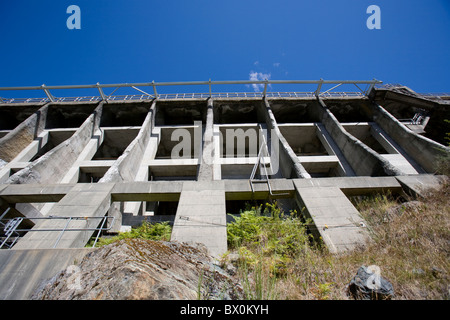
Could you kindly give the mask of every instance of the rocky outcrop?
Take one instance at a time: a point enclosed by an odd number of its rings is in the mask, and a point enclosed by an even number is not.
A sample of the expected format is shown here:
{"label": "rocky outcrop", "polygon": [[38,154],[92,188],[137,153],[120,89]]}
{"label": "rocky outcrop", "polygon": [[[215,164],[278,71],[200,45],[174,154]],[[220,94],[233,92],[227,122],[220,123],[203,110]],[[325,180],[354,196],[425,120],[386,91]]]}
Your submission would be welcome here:
{"label": "rocky outcrop", "polygon": [[157,241],[137,239],[125,239],[100,248],[86,255],[78,265],[73,265],[62,271],[41,286],[33,295],[32,299],[69,300],[142,300],[146,299],[155,300],[214,299],[240,299],[242,288],[224,271],[217,266],[204,247],[199,245],[195,247],[182,243]]}

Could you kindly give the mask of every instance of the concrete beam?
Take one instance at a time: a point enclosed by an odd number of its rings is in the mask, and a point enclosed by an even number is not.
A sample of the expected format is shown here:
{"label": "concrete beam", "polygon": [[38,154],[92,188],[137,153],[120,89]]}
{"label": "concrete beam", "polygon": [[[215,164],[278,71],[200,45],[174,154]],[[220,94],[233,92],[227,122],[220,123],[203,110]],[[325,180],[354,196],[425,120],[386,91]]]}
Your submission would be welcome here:
{"label": "concrete beam", "polygon": [[323,100],[319,97],[318,101],[322,111],[322,122],[326,129],[331,135],[346,159],[356,174],[360,176],[387,176],[400,175],[402,174],[400,170],[390,164],[387,160],[383,158],[376,152],[362,142],[346,131],[333,114],[328,109]]}
{"label": "concrete beam", "polygon": [[430,139],[415,133],[399,121],[381,106],[375,103],[374,108],[374,120],[402,149],[429,173],[435,173],[437,168],[436,166],[438,158],[450,153],[450,148],[442,145]]}
{"label": "concrete beam", "polygon": [[7,202],[11,204],[18,203],[25,203],[48,202],[56,202],[62,199],[75,185],[73,184],[22,184],[11,184],[9,185],[5,185],[4,189],[0,193],[0,198]]}
{"label": "concrete beam", "polygon": [[[224,185],[226,194],[226,200],[262,200],[267,199],[271,197],[269,188],[267,183],[253,183],[253,191],[249,180],[239,179],[241,180],[223,180]],[[274,196],[274,198],[292,198],[294,195],[294,188],[292,180],[282,179],[271,179],[270,183],[272,191],[275,195],[278,194],[278,196]]]}
{"label": "concrete beam", "polygon": [[100,103],[95,110],[84,122],[69,139],[60,144],[32,163],[25,168],[12,175],[6,182],[12,184],[43,183],[51,183],[60,182],[68,171],[76,161],[79,155],[91,138],[98,127],[102,111],[103,103]]}
{"label": "concrete beam", "polygon": [[448,183],[450,179],[446,176],[437,176],[429,174],[422,174],[424,175],[406,176],[399,176],[395,177],[401,185],[405,191],[407,193],[415,197],[422,197],[426,195],[429,191],[435,189],[439,189],[443,183]]}
{"label": "concrete beam", "polygon": [[289,145],[278,127],[277,122],[271,108],[269,101],[265,97],[263,100],[263,105],[261,109],[267,126],[269,137],[267,141],[268,147],[271,152],[274,152],[272,145],[272,139],[271,134],[274,133],[279,143],[278,150],[279,154],[274,156],[278,156],[279,165],[279,169],[282,173],[285,178],[309,178],[311,177],[304,167],[303,167],[292,149]]}
{"label": "concrete beam", "polygon": [[202,149],[199,155],[198,181],[209,181],[216,180],[214,176],[215,171],[214,168],[215,153],[220,151],[215,149],[214,136],[214,123],[213,104],[213,100],[211,97],[208,101],[207,109],[206,122],[203,135],[202,144]]}
{"label": "concrete beam", "polygon": [[152,181],[150,182],[132,182],[116,183],[111,193],[113,201],[178,201],[179,199],[183,184],[183,181]]}
{"label": "concrete beam", "polygon": [[[126,182],[114,183],[114,187],[111,192],[112,201],[178,201],[184,181],[141,181],[139,182]],[[309,188],[318,187],[338,187],[347,195],[354,195],[378,192],[385,190],[401,191],[401,186],[395,177],[338,177],[334,178],[317,178],[296,180],[298,185]],[[77,185],[81,188],[84,186],[90,190],[101,188],[101,184],[63,184],[44,185],[38,184],[16,185],[4,185],[0,193],[0,198],[8,203],[45,202],[58,202]],[[222,181],[226,195],[226,200],[235,200],[262,199],[268,198],[269,190],[266,183],[254,184],[254,194],[252,194],[252,188],[248,179],[231,179]],[[282,198],[292,197],[294,193],[293,179],[270,179],[271,187],[274,193],[284,194]]]}
{"label": "concrete beam", "polygon": [[383,192],[389,190],[393,192],[401,192],[403,189],[395,177],[337,177],[335,178],[317,178],[304,180],[300,179],[296,179],[294,180],[297,187],[305,188],[326,187],[338,187],[346,196],[362,195],[379,192]]}

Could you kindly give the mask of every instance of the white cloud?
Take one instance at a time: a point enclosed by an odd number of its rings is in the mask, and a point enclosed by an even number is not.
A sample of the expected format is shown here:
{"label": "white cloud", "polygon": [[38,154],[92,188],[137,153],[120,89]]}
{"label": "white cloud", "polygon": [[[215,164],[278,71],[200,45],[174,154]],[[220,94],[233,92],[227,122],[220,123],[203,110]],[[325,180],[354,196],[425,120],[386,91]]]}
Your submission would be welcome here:
{"label": "white cloud", "polygon": [[273,64],[274,67],[279,67],[280,65],[280,63],[278,62],[276,62],[274,63]]}
{"label": "white cloud", "polygon": [[254,64],[255,66],[259,65],[259,61],[255,61]]}
{"label": "white cloud", "polygon": [[[249,80],[252,81],[262,81],[267,79],[268,81],[271,77],[271,75],[269,72],[268,74],[264,73],[251,71],[249,74]],[[255,92],[259,92],[264,88],[264,84],[254,84],[250,85],[252,86]]]}

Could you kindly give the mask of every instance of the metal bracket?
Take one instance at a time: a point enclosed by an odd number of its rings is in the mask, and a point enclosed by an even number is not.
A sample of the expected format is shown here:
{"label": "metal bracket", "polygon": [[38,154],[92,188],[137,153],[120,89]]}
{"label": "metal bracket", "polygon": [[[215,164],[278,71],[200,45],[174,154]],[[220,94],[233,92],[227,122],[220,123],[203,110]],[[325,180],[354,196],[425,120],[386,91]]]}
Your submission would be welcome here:
{"label": "metal bracket", "polygon": [[44,91],[51,102],[54,102],[55,100],[55,98],[51,94],[47,88],[46,90],[45,84],[41,84],[43,85],[41,86]]}

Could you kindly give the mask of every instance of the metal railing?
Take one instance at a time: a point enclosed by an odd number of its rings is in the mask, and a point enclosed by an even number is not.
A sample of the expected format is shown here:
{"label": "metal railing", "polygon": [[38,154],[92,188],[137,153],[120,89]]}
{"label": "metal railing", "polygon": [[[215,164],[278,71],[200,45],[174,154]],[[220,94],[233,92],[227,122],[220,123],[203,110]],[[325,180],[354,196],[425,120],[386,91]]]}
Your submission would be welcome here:
{"label": "metal railing", "polygon": [[413,96],[418,96],[426,99],[435,100],[442,100],[441,102],[447,103],[450,99],[450,92],[444,92],[426,93],[422,93],[414,92],[408,88],[400,84],[395,83],[391,84],[381,84],[379,83],[375,85],[375,88],[380,89],[387,89],[391,90],[398,91],[402,89],[406,89],[401,91],[401,93],[406,94]]}
{"label": "metal railing", "polygon": [[[10,209],[8,208],[0,218],[0,240],[1,238],[0,250],[4,247],[12,248],[24,233],[33,232],[60,232],[60,233],[52,248],[56,248],[64,233],[74,231],[98,231],[93,244],[94,248],[102,231],[110,230],[116,218],[111,216],[97,217],[70,217],[58,216],[38,217],[30,218],[18,217],[7,219],[2,219]],[[25,220],[66,220],[67,222],[63,228],[37,228],[33,227],[28,229],[23,228],[19,228],[20,224]],[[73,221],[80,220],[88,221],[93,219],[100,219],[99,223],[100,227],[94,228],[69,228],[69,224]],[[104,227],[108,219],[112,219],[109,227]]]}
{"label": "metal railing", "polygon": [[[266,80],[257,81],[212,81],[180,82],[165,82],[157,83],[153,81],[149,83],[117,84],[73,85],[47,86],[44,84],[40,86],[18,87],[0,87],[0,91],[29,90],[42,90],[46,97],[38,98],[0,98],[0,103],[34,103],[57,102],[77,102],[100,101],[140,101],[150,99],[189,99],[218,98],[235,98],[278,97],[282,98],[291,97],[295,98],[304,97],[342,97],[355,96],[359,97],[368,95],[374,86],[383,83],[377,79],[369,80],[271,80]],[[204,93],[158,93],[157,87],[178,86],[208,86],[210,92]],[[100,96],[54,97],[50,90],[71,89],[98,89]],[[316,90],[309,92],[268,92],[267,90],[272,85],[317,85]],[[212,87],[218,85],[255,85],[262,89],[262,91],[252,92],[213,92]],[[139,92],[141,94],[119,95],[112,95],[120,88],[130,88]],[[340,92],[332,91],[343,85],[353,85],[358,90],[354,92]],[[115,88],[109,95],[105,95],[104,88]],[[322,85],[335,85],[326,91],[322,91]],[[138,87],[151,87],[153,92],[149,93]],[[359,85],[367,86],[363,89]]]}

